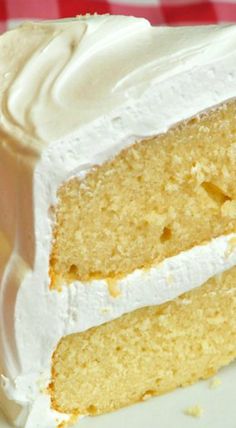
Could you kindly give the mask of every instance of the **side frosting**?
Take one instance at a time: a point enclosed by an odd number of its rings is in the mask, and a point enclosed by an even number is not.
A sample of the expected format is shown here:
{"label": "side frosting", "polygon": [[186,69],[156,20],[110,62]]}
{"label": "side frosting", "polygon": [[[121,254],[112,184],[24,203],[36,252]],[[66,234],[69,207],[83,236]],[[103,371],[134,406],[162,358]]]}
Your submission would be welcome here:
{"label": "side frosting", "polygon": [[120,293],[116,298],[112,297],[105,281],[77,282],[63,288],[62,292],[50,291],[48,269],[53,223],[51,208],[56,202],[57,189],[61,184],[75,175],[81,178],[95,165],[102,163],[133,142],[165,131],[178,122],[236,96],[236,26],[181,28],[152,28],[146,20],[124,17],[96,16],[76,20],[24,25],[0,37],[0,242],[1,246],[0,259],[0,355],[2,404],[6,400],[5,408],[19,427],[34,428],[40,420],[40,428],[55,428],[60,420],[67,420],[69,416],[57,414],[50,409],[50,398],[44,391],[49,382],[51,355],[62,336],[87,329],[113,319],[129,311],[148,305],[160,304],[202,284],[212,276],[220,273],[236,264],[236,252],[231,244],[236,234],[220,237],[207,244],[180,254],[147,271],[137,270],[117,283]]}

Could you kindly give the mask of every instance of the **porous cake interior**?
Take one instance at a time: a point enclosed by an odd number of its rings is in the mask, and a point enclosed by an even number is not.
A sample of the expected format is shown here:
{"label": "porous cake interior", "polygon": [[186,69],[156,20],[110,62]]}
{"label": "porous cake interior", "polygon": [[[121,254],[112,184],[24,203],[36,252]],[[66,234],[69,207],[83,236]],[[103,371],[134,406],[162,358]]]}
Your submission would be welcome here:
{"label": "porous cake interior", "polygon": [[213,375],[220,367],[228,363],[236,357],[236,266],[220,276],[211,279],[202,286],[185,294],[173,301],[157,306],[137,310],[108,323],[84,332],[64,337],[60,342],[54,354],[52,364],[52,381],[50,389],[53,408],[63,412],[92,415],[111,411],[121,407],[173,389]]}
{"label": "porous cake interior", "polygon": [[50,272],[52,286],[56,286],[63,282],[69,282],[76,279],[87,280],[94,278],[112,278],[125,275],[137,268],[147,267],[187,249],[216,237],[236,230],[236,101],[231,101],[226,104],[172,128],[165,134],[139,142],[124,150],[112,160],[92,170],[83,181],[73,179],[61,187],[58,193],[59,202],[56,208],[56,226],[54,230],[54,245],[52,250]]}

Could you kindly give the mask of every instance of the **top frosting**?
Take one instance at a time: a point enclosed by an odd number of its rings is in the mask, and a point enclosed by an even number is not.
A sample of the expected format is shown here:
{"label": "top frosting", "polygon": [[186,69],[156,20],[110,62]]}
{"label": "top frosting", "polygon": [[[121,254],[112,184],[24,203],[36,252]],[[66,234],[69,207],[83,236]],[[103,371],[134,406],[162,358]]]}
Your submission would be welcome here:
{"label": "top frosting", "polygon": [[127,312],[146,305],[160,304],[202,284],[212,276],[236,265],[236,249],[227,254],[228,243],[234,235],[220,237],[205,245],[197,247],[166,260],[162,264],[147,271],[136,270],[118,283],[121,293],[115,300],[109,293],[106,282],[102,280],[85,283],[77,281],[59,292],[49,290],[48,266],[51,246],[53,221],[50,208],[57,201],[56,194],[61,183],[76,175],[81,178],[94,166],[111,158],[123,148],[140,139],[164,132],[178,122],[236,96],[236,26],[220,26],[185,28],[154,28],[145,20],[119,16],[113,17],[105,15],[53,22],[26,24],[0,37],[0,246],[0,365],[2,374],[0,392],[6,399],[6,406],[18,425],[33,428],[39,423],[41,428],[54,428],[57,424],[48,396],[40,393],[39,385],[44,377],[49,381],[51,356],[61,336],[84,330],[115,318]]}
{"label": "top frosting", "polygon": [[104,15],[92,17],[82,17],[78,20],[65,20],[40,24],[26,24],[15,30],[9,32],[0,38],[0,70],[1,100],[1,127],[16,136],[22,132],[27,136],[46,141],[56,140],[75,131],[80,127],[111,111],[128,100],[137,99],[149,86],[168,80],[179,74],[231,56],[235,50],[236,26],[180,28],[151,27],[147,20]]}

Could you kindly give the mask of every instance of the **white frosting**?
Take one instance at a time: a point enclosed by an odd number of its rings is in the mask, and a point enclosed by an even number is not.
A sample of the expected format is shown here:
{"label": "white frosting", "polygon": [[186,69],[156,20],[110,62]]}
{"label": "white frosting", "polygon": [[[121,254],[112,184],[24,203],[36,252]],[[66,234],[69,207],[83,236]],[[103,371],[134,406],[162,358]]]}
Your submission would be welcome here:
{"label": "white frosting", "polygon": [[49,381],[51,356],[61,336],[87,329],[113,319],[129,311],[148,305],[160,304],[202,284],[212,276],[236,265],[236,251],[227,252],[229,240],[236,235],[222,236],[205,245],[197,247],[166,260],[148,271],[137,270],[119,281],[121,295],[115,299],[110,295],[105,281],[77,282],[63,288],[62,292],[49,290],[48,268],[52,231],[51,206],[56,203],[56,192],[61,183],[75,175],[83,177],[90,168],[105,161],[136,140],[166,131],[171,125],[236,96],[236,26],[181,28],[152,28],[144,19],[102,16],[77,20],[40,24],[28,24],[0,37],[0,227],[1,232],[0,277],[0,363],[2,375],[2,394],[6,403],[5,408],[18,425],[33,428],[40,422],[40,428],[55,428],[57,423],[56,419],[63,420],[69,417],[51,411],[49,397],[41,390]]}

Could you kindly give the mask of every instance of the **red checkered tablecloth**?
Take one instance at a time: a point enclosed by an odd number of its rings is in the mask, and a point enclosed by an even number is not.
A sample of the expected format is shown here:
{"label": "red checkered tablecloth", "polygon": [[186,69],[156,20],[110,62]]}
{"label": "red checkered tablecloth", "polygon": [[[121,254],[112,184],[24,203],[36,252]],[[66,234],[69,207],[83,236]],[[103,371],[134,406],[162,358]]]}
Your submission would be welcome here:
{"label": "red checkered tablecloth", "polygon": [[105,13],[131,15],[139,17],[146,17],[152,24],[169,25],[203,24],[214,23],[236,22],[236,0],[132,0],[0,0],[0,32],[13,27],[23,20],[30,19],[51,19],[74,16],[78,14],[93,13]]}

